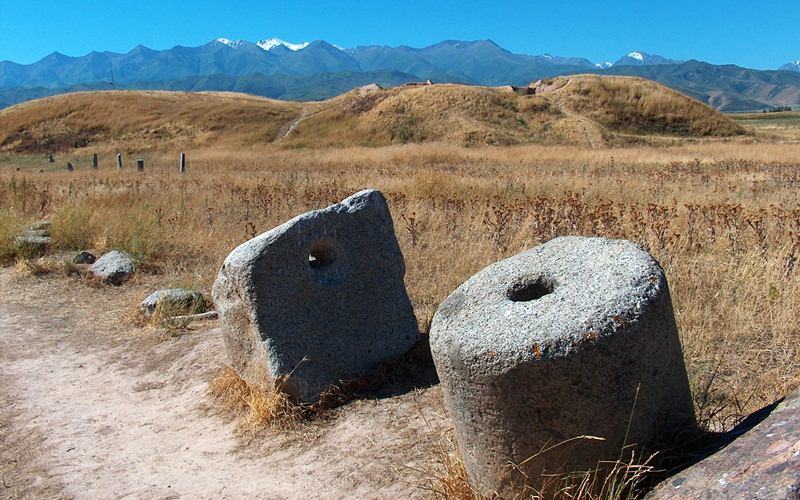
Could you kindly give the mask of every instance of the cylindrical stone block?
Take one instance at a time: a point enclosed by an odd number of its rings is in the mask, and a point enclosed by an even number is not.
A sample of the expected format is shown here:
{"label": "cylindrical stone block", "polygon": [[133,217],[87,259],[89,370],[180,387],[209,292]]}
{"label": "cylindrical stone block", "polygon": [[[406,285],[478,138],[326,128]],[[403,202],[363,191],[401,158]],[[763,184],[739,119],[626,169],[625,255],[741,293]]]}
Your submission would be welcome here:
{"label": "cylindrical stone block", "polygon": [[93,153],[92,160],[92,168],[96,170],[98,169],[98,157],[97,153]]}
{"label": "cylindrical stone block", "polygon": [[144,159],[137,159],[136,163],[137,167],[137,171],[142,172],[144,171]]}
{"label": "cylindrical stone block", "polygon": [[462,285],[443,302],[434,316],[430,336],[432,353],[469,479],[483,493],[513,494],[523,483],[540,489],[550,476],[602,468],[600,462],[628,458],[632,448],[647,453],[697,434],[690,391],[666,278],[657,261],[631,242],[598,238],[562,237],[484,268]]}
{"label": "cylindrical stone block", "polygon": [[182,152],[180,155],[179,166],[179,173],[183,174],[186,170],[186,158],[185,153]]}
{"label": "cylindrical stone block", "polygon": [[123,168],[122,157],[120,153],[119,152],[116,156],[116,160],[118,169],[122,169]]}

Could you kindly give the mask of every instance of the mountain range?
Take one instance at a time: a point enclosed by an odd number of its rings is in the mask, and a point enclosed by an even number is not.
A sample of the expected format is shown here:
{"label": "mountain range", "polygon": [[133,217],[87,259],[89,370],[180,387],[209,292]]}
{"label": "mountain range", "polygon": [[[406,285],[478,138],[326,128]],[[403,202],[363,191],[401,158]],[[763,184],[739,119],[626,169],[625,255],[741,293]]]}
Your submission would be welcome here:
{"label": "mountain range", "polygon": [[0,62],[0,108],[37,97],[78,90],[108,89],[229,90],[285,99],[323,99],[368,83],[390,86],[421,80],[492,86],[505,85],[525,85],[535,80],[561,75],[589,73],[641,76],[657,81],[725,111],[752,110],[778,105],[800,105],[800,61],[782,66],[780,71],[753,70],[731,65],[714,65],[697,61],[679,61],[639,51],[630,52],[613,63],[595,63],[585,58],[511,53],[490,40],[468,41],[447,40],[424,48],[373,45],[341,48],[322,40],[293,43],[274,38],[253,42],[219,38],[197,47],[178,46],[165,50],[155,50],[139,45],[127,53],[93,52],[81,57],[71,57],[55,52],[32,64],[23,65],[7,61]]}

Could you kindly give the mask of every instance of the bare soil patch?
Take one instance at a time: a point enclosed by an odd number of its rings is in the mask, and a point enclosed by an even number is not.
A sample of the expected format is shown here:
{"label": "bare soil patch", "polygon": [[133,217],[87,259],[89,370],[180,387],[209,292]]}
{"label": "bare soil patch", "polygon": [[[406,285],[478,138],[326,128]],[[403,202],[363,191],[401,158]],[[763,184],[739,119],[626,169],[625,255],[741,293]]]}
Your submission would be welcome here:
{"label": "bare soil patch", "polygon": [[329,417],[305,424],[297,431],[248,436],[236,432],[236,422],[218,413],[208,396],[208,379],[226,361],[218,329],[205,328],[174,337],[157,337],[119,321],[144,291],[133,288],[90,288],[63,277],[22,278],[7,270],[0,272],[0,470],[3,480],[0,496],[29,497],[239,498],[256,496],[273,498],[322,497],[424,497],[425,472],[436,465],[436,445],[446,424],[437,387],[385,398],[355,401],[334,411]]}

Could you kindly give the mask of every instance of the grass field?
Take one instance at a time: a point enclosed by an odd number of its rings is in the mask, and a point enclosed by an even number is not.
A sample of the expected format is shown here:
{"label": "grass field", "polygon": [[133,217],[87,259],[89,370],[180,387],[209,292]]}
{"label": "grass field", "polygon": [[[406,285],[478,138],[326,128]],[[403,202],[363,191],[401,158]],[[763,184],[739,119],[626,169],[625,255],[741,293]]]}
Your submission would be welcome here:
{"label": "grass field", "polygon": [[97,173],[87,167],[86,154],[77,153],[77,172],[37,170],[48,165],[43,158],[3,158],[0,197],[7,245],[16,227],[43,217],[52,218],[55,247],[68,250],[121,248],[141,258],[147,271],[161,275],[165,284],[190,284],[208,291],[222,260],[237,244],[306,210],[323,207],[365,187],[377,187],[387,195],[395,220],[395,229],[407,261],[407,285],[423,329],[440,302],[463,281],[485,265],[559,235],[579,234],[631,239],[648,249],[664,266],[671,286],[698,410],[715,427],[730,427],[739,417],[779,397],[800,381],[795,365],[800,361],[798,342],[799,271],[794,268],[800,252],[800,207],[797,202],[799,147],[791,145],[740,145],[702,144],[676,148],[641,148],[590,152],[579,148],[545,147],[466,149],[444,145],[402,146],[315,151],[251,150],[201,150],[189,152],[189,173],[179,177],[175,156],[149,152],[145,172],[117,171],[105,157]]}
{"label": "grass field", "polygon": [[788,112],[764,113],[739,113],[730,115],[745,129],[756,131],[765,136],[785,140],[796,141],[800,141],[800,112],[792,111]]}
{"label": "grass field", "polygon": [[[671,289],[698,416],[706,429],[728,429],[751,412],[779,398],[800,384],[800,263],[800,204],[796,193],[800,182],[800,145],[784,140],[800,131],[800,122],[794,115],[782,117],[739,116],[735,119],[754,135],[740,139],[683,137],[668,146],[646,145],[595,149],[571,145],[532,145],[468,147],[438,142],[370,147],[305,147],[301,144],[228,143],[222,135],[211,144],[165,141],[159,148],[142,147],[138,135],[124,148],[125,133],[115,136],[115,143],[67,150],[49,164],[44,154],[6,153],[0,157],[0,257],[6,265],[15,261],[13,237],[26,224],[45,217],[53,221],[54,248],[67,251],[123,249],[141,259],[143,272],[154,274],[163,285],[195,286],[208,293],[223,259],[236,245],[304,211],[324,207],[368,186],[378,188],[387,196],[406,263],[406,284],[423,332],[441,301],[468,277],[490,263],[561,235],[594,235],[633,240],[652,253],[664,267]],[[177,157],[182,149],[188,153],[188,173],[177,174]],[[126,168],[117,171],[112,159],[115,149],[123,150]],[[101,151],[99,171],[90,169],[91,153]],[[281,128],[273,124],[257,133],[276,136]],[[145,158],[145,172],[136,173],[133,159]],[[77,166],[74,173],[63,169],[68,158]],[[300,111],[296,109],[282,117],[285,122]],[[772,128],[776,122],[784,129],[779,135]]]}

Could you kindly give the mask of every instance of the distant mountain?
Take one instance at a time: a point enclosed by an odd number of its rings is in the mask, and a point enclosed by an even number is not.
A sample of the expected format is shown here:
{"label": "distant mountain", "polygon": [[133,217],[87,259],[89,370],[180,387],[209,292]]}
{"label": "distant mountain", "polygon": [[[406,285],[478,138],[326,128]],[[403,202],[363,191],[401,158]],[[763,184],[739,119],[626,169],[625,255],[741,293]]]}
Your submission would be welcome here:
{"label": "distant mountain", "polygon": [[284,99],[323,99],[372,81],[386,86],[417,80],[484,85],[523,85],[539,79],[576,73],[628,74],[653,79],[723,110],[755,110],[778,105],[798,105],[800,64],[792,63],[781,67],[793,71],[756,71],[729,65],[721,66],[693,61],[683,62],[635,50],[613,63],[598,63],[579,57],[516,54],[505,49],[491,40],[464,41],[448,40],[426,47],[368,45],[344,49],[322,40],[295,43],[271,37],[255,42],[218,38],[198,47],[177,46],[167,50],[155,50],[139,45],[127,53],[94,52],[78,57],[70,57],[56,52],[32,64],[22,65],[8,61],[0,61],[0,108],[35,97],[82,89],[111,89],[235,90]]}
{"label": "distant mountain", "polygon": [[667,64],[677,64],[683,62],[683,61],[668,59],[661,56],[638,51],[633,51],[616,61],[612,66],[643,66]]}
{"label": "distant mountain", "polygon": [[515,54],[501,47],[491,40],[469,41],[447,40],[428,47],[418,49],[405,46],[394,47],[382,46],[363,46],[344,50],[366,70],[385,69],[393,69],[417,75],[423,79],[483,85],[525,84],[533,77],[554,76],[562,72],[595,67],[587,59],[552,56],[547,54],[536,56]]}
{"label": "distant mountain", "polygon": [[783,65],[777,69],[781,70],[785,70],[789,71],[800,72],[800,60],[796,60]]}
{"label": "distant mountain", "polygon": [[714,65],[694,60],[678,64],[662,64],[646,66],[614,66],[596,73],[642,77],[659,82],[676,90],[706,103],[717,109],[728,111],[747,111],[758,110],[777,105],[797,105],[800,101],[800,73],[792,73],[784,71],[768,71],[748,69],[733,65]]}

